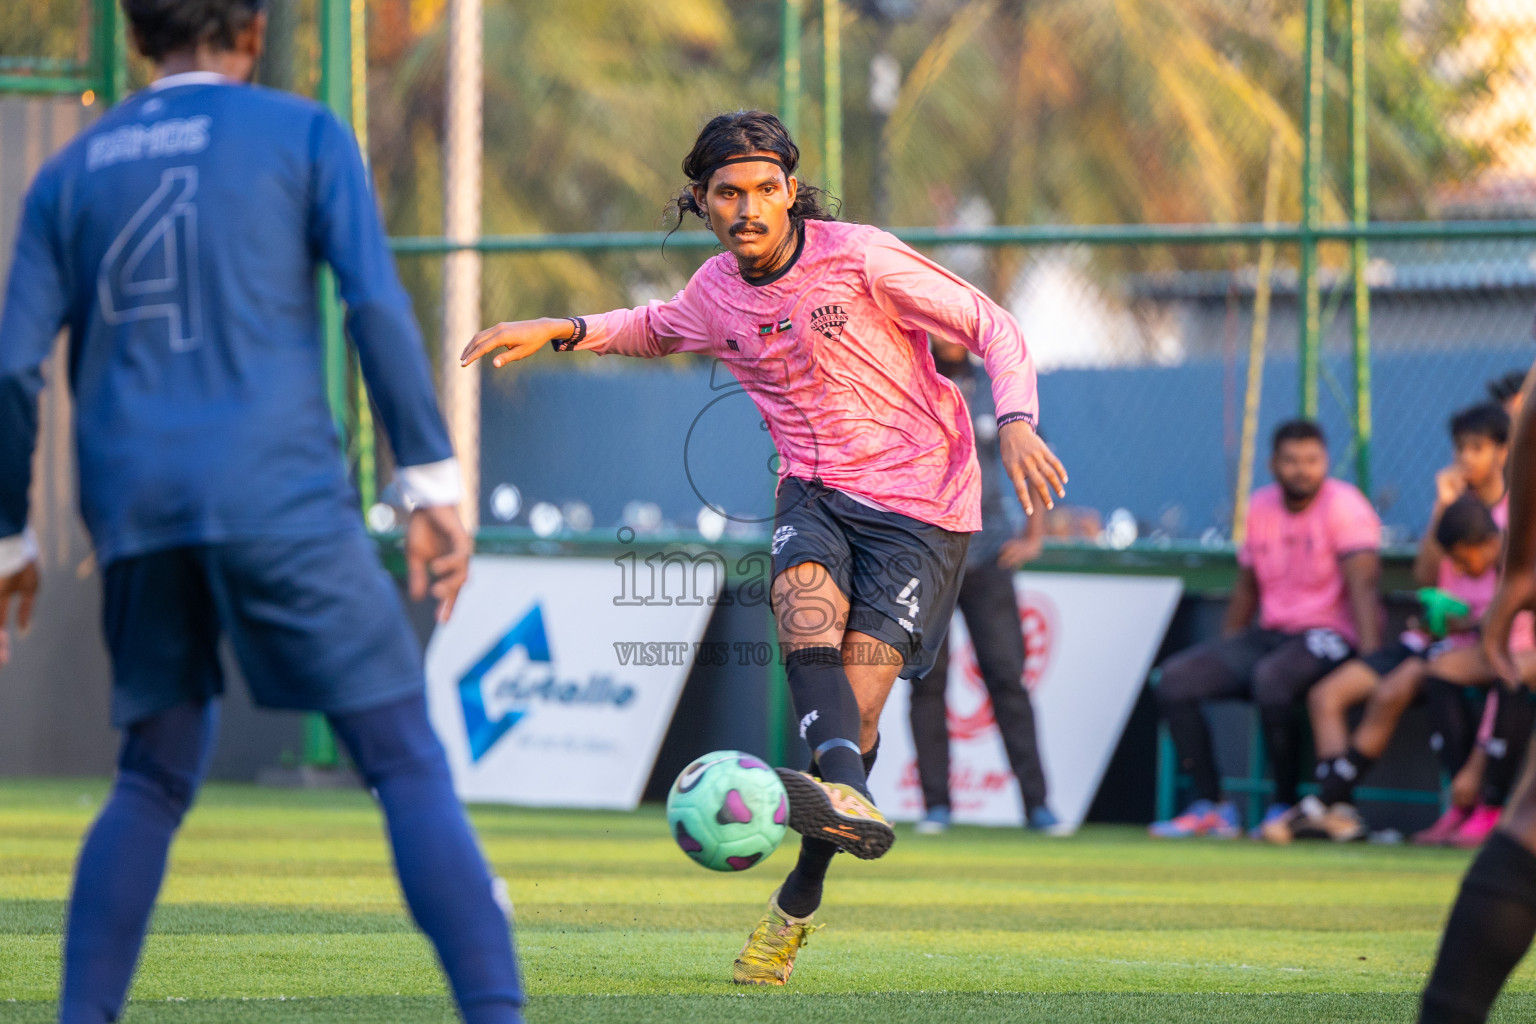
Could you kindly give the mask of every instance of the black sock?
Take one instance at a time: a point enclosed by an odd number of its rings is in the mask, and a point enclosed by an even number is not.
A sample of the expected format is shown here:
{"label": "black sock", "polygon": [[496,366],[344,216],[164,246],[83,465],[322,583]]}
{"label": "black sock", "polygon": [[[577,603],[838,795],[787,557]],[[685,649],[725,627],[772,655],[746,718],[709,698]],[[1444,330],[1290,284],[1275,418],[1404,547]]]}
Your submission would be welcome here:
{"label": "black sock", "polygon": [[1195,701],[1173,701],[1163,698],[1162,711],[1179,760],[1179,767],[1189,775],[1196,798],[1216,802],[1222,798],[1220,782],[1208,726],[1203,716],[1199,703]]}
{"label": "black sock", "polygon": [[1467,872],[1445,930],[1439,953],[1423,997],[1419,1024],[1483,1024],[1502,985],[1529,948],[1536,933],[1536,856],[1507,834],[1495,830]]}
{"label": "black sock", "polygon": [[1465,688],[1454,685],[1438,677],[1429,676],[1425,679],[1423,687],[1431,728],[1431,745],[1439,758],[1443,769],[1448,776],[1454,776],[1465,764],[1473,748],[1477,726],[1469,711]]}
{"label": "black sock", "polygon": [[872,771],[877,759],[880,745],[880,736],[877,734],[874,744],[870,750],[862,753],[861,758],[863,768],[866,778]]}
{"label": "black sock", "polygon": [[1351,745],[1344,756],[1321,763],[1318,770],[1318,777],[1320,784],[1319,799],[1326,805],[1331,806],[1338,803],[1354,803],[1354,786],[1376,761],[1361,753]]}
{"label": "black sock", "polygon": [[1297,803],[1299,798],[1300,768],[1298,731],[1293,710],[1289,704],[1281,707],[1260,706],[1260,711],[1274,785],[1272,802],[1289,806]]}
{"label": "black sock", "polygon": [[1536,712],[1524,691],[1512,692],[1501,687],[1488,698],[1497,701],[1491,735],[1483,745],[1488,759],[1481,796],[1483,804],[1502,808],[1523,763],[1531,738]]}
{"label": "black sock", "polygon": [[800,720],[800,734],[810,747],[821,778],[827,782],[849,784],[868,797],[863,757],[859,748],[860,716],[857,702],[843,666],[841,653],[838,648],[826,645],[797,648],[786,659],[786,671],[795,711]]}
{"label": "black sock", "polygon": [[[815,838],[803,837],[800,855],[796,865],[781,888],[778,903],[781,910],[793,917],[808,917],[819,907],[822,897],[825,877],[837,848],[831,843]],[[861,757],[866,776],[872,770],[878,755],[880,742],[878,734],[874,746]]]}
{"label": "black sock", "polygon": [[800,918],[808,917],[820,906],[824,881],[833,856],[839,851],[835,845],[822,839],[803,837],[797,864],[783,883],[778,898],[779,908],[790,916]]}

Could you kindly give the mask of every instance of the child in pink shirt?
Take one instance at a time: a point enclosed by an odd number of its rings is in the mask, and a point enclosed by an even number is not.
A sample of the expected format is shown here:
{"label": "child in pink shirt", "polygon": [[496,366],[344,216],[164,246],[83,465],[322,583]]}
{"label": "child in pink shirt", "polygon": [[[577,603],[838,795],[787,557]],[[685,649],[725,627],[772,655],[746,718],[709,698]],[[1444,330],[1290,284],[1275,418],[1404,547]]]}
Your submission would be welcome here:
{"label": "child in pink shirt", "polygon": [[[1396,642],[1338,669],[1314,689],[1308,697],[1318,758],[1319,794],[1302,802],[1292,820],[1277,826],[1267,838],[1284,843],[1295,835],[1324,834],[1340,842],[1364,837],[1367,827],[1354,806],[1354,787],[1385,750],[1403,713],[1421,694],[1428,704],[1436,751],[1446,772],[1458,779],[1456,806],[1421,838],[1434,841],[1450,838],[1469,818],[1483,760],[1478,753],[1469,764],[1476,732],[1462,694],[1434,669],[1450,658],[1451,675],[1473,679],[1482,660],[1476,644],[1477,627],[1495,589],[1505,513],[1504,471],[1508,431],[1508,415],[1496,405],[1487,404],[1460,411],[1449,422],[1456,460],[1437,475],[1435,504],[1414,565],[1415,582],[1461,600],[1469,609],[1434,636],[1423,627],[1407,630]],[[1366,703],[1361,723],[1350,734],[1345,717],[1349,708]]]}

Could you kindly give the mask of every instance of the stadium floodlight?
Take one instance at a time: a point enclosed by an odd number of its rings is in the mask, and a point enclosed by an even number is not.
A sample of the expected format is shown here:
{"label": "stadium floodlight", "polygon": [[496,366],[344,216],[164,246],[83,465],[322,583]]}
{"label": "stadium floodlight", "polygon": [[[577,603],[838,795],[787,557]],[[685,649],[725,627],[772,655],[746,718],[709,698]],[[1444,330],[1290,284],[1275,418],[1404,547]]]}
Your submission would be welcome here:
{"label": "stadium floodlight", "polygon": [[550,502],[538,502],[531,507],[529,514],[529,524],[535,535],[541,538],[551,537],[560,531],[564,525],[564,519],[559,508]]}
{"label": "stadium floodlight", "polygon": [[1135,516],[1127,509],[1121,507],[1113,510],[1108,517],[1102,536],[1108,547],[1118,550],[1128,548],[1137,538],[1139,532]]}
{"label": "stadium floodlight", "polygon": [[490,499],[490,509],[494,517],[502,522],[509,522],[516,518],[521,510],[523,501],[520,491],[516,486],[506,483],[501,483],[493,490]]}
{"label": "stadium floodlight", "polygon": [[699,510],[696,520],[698,531],[706,541],[713,542],[719,540],[724,533],[728,519],[717,510],[709,506],[704,506]]}
{"label": "stadium floodlight", "polygon": [[368,528],[375,533],[382,533],[387,532],[395,528],[398,522],[395,509],[385,502],[377,502],[367,510],[366,519]]}
{"label": "stadium floodlight", "polygon": [[622,523],[638,533],[653,533],[659,530],[662,524],[662,510],[657,503],[633,500],[624,505],[621,515]]}
{"label": "stadium floodlight", "polygon": [[579,533],[585,533],[591,530],[594,524],[594,517],[590,508],[585,502],[577,500],[568,502],[561,506],[561,511],[566,525],[573,531]]}

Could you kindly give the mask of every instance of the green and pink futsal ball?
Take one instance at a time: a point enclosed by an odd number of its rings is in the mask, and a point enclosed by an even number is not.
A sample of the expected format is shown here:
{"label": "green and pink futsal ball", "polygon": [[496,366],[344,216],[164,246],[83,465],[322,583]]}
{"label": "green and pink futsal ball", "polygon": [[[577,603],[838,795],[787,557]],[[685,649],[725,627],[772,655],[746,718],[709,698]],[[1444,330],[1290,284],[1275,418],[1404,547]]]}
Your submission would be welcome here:
{"label": "green and pink futsal ball", "polygon": [[667,798],[668,827],[681,849],[697,863],[716,871],[743,871],[759,863],[773,853],[784,837],[788,819],[788,800],[786,790],[773,768],[753,755],[739,751],[714,751],[695,760],[680,773]]}

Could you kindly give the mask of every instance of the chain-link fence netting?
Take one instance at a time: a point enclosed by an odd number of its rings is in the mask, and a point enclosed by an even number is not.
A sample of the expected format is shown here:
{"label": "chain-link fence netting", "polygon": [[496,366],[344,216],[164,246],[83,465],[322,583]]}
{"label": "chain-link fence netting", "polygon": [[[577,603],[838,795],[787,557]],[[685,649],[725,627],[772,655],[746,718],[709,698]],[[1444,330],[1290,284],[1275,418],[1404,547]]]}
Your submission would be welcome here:
{"label": "chain-link fence netting", "polygon": [[[488,235],[649,231],[676,225],[664,207],[684,183],[678,165],[710,114],[749,107],[779,110],[788,93],[806,182],[834,186],[847,219],[985,233],[1003,226],[1298,223],[1303,217],[1306,0],[802,0],[590,0],[565,4],[487,0],[484,13],[483,231]],[[1052,521],[1059,536],[1226,541],[1245,481],[1264,483],[1269,430],[1300,407],[1300,248],[1293,234],[1276,243],[980,245],[923,247],[1019,316],[1041,368],[1045,431],[1072,468],[1071,512]],[[1346,225],[1354,214],[1357,143],[1364,139],[1370,220],[1536,220],[1536,6],[1525,0],[1364,1],[1365,92],[1352,102],[1354,2],[1321,4],[1324,105],[1316,206],[1319,224]],[[1449,458],[1448,414],[1485,396],[1485,382],[1530,364],[1536,300],[1536,242],[1530,234],[1501,241],[1372,241],[1368,252],[1371,434],[1362,459],[1349,244],[1322,242],[1319,408],[1341,476],[1364,474],[1394,538],[1414,537],[1425,522],[1433,472]],[[761,432],[746,406],[723,405],[713,368],[694,359],[656,363],[547,356],[487,377],[483,399],[483,521],[526,525],[535,503],[569,506],[566,526],[641,518],[689,527],[709,502],[760,509],[771,481],[754,469],[740,486],[697,482],[763,463]],[[444,233],[447,0],[370,0],[350,13],[366,30],[354,103],[390,234],[433,237]],[[670,244],[484,255],[481,320],[589,312],[670,296],[712,250],[676,236]],[[322,72],[321,0],[271,0],[262,82],[315,96]],[[13,8],[0,59],[90,60],[92,3]],[[403,251],[398,262],[440,375],[443,338],[443,255]],[[825,13],[838,11],[841,132],[829,139]],[[498,506],[492,499],[499,485],[517,486],[524,501]],[[0,116],[0,170],[17,149]],[[149,70],[133,61],[128,82],[142,85]]]}
{"label": "chain-link fence netting", "polygon": [[0,14],[0,74],[69,77],[91,66],[94,51],[93,42],[94,11],[90,0],[58,0],[44,5],[10,4]]}
{"label": "chain-link fence netting", "polygon": [[[1304,3],[1148,0],[1126,3],[868,2],[842,4],[843,214],[850,219],[984,231],[1000,224],[1296,223],[1302,216]],[[1050,524],[1060,537],[1229,541],[1240,489],[1267,481],[1268,433],[1301,405],[1300,246],[1291,238],[1276,244],[970,245],[926,248],[1020,318],[1041,369],[1045,432],[1072,468],[1072,508]],[[720,110],[778,104],[781,3],[652,5],[612,0],[572,6],[491,4],[486,11],[485,229],[488,234],[656,229],[682,180],[677,166],[705,117]],[[1325,4],[1325,109],[1318,188],[1320,224],[1347,224],[1353,212],[1353,117],[1363,117],[1372,220],[1536,218],[1536,8],[1519,0],[1407,5],[1383,0],[1364,4],[1367,91],[1351,111],[1350,3]],[[1395,540],[1416,537],[1427,518],[1434,472],[1450,458],[1449,414],[1487,397],[1486,383],[1530,364],[1536,300],[1536,240],[1373,243],[1369,248],[1370,358],[1358,377],[1349,244],[1320,243],[1319,417],[1330,434],[1337,474],[1365,481]],[[705,500],[697,478],[763,462],[751,410],[720,419],[714,370],[696,359],[656,364],[549,356],[487,379],[484,410],[484,521],[525,523],[535,502],[588,508],[581,522],[618,523],[648,504],[650,517],[688,529]],[[442,17],[420,2],[373,8],[369,144],[392,232],[432,236],[442,229]],[[595,311],[671,295],[711,250],[674,247],[485,256],[483,320]],[[826,182],[820,3],[801,4],[799,135],[806,181]],[[400,262],[431,342],[439,345],[441,256],[404,255]],[[743,507],[763,508],[771,480],[722,490]],[[497,516],[491,496],[501,484],[519,488],[515,516]],[[701,423],[718,443],[714,470],[697,466]],[[1373,433],[1356,436],[1364,386]]]}

